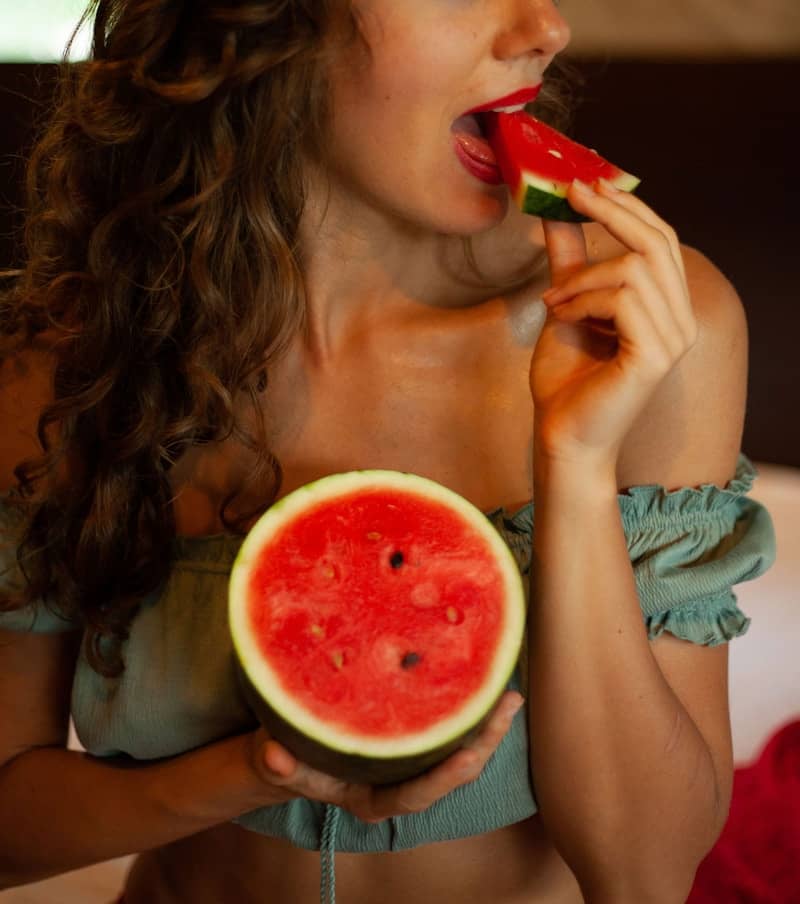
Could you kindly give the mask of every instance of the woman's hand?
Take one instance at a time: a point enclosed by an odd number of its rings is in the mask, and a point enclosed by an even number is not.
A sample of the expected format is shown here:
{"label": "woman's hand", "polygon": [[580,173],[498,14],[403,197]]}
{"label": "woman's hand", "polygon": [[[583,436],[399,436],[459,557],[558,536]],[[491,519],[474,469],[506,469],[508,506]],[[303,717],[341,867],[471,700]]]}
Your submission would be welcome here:
{"label": "woman's hand", "polygon": [[515,713],[524,701],[520,694],[508,690],[501,698],[480,733],[441,763],[413,780],[387,786],[376,786],[347,782],[322,773],[299,761],[262,728],[252,734],[251,765],[264,790],[264,805],[275,805],[300,796],[341,806],[363,821],[376,823],[393,816],[403,815],[424,810],[457,787],[476,779],[510,727]]}
{"label": "woman's hand", "polygon": [[530,383],[534,405],[536,438],[541,455],[572,464],[589,464],[613,471],[624,439],[657,386],[697,340],[697,325],[690,300],[680,248],[675,232],[641,200],[626,192],[617,192],[602,182],[584,194],[574,182],[567,196],[573,208],[601,224],[630,251],[613,259],[589,265],[583,231],[579,223],[543,222],[553,288],[542,297],[549,310],[531,362]]}

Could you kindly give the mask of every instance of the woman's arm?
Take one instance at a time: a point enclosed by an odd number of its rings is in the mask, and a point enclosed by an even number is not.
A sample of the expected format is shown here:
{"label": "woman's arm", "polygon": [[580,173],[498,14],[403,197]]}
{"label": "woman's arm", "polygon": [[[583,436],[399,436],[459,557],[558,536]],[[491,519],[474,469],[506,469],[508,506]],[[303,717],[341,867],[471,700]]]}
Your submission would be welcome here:
{"label": "woman's arm", "polygon": [[715,483],[722,486],[733,476],[742,434],[747,366],[747,331],[740,300],[729,284],[702,256],[685,249],[687,280],[699,327],[697,340],[657,389],[631,431],[618,458],[586,464],[561,462],[546,455],[547,439],[538,435],[534,443],[534,495],[536,510],[531,575],[530,652],[531,762],[542,818],[554,842],[575,873],[589,904],[637,904],[686,901],[698,864],[716,840],[727,817],[732,781],[732,760],[727,693],[727,647],[697,647],[667,635],[650,644],[645,629],[617,499],[618,489],[637,484],[662,484],[669,488]]}
{"label": "woman's arm", "polygon": [[[114,857],[149,849],[220,823],[270,801],[269,786],[258,781],[253,765],[253,733],[226,739],[169,760],[126,768],[110,765],[85,754],[65,749],[71,681],[77,640],[73,635],[34,635],[0,630],[0,888],[23,884]],[[274,788],[274,800],[283,799],[283,790]]]}
{"label": "woman's arm", "polygon": [[261,729],[230,737],[165,760],[122,766],[58,746],[66,741],[66,720],[48,717],[49,704],[26,697],[31,712],[24,721],[11,721],[15,709],[7,703],[26,684],[55,690],[55,710],[65,713],[63,699],[69,695],[69,675],[59,682],[41,682],[41,674],[55,675],[49,664],[60,656],[54,648],[63,641],[58,636],[14,634],[0,630],[0,890],[28,883],[119,856],[152,849],[232,819],[260,807],[283,803],[300,796],[339,804],[369,822],[429,808],[436,800],[475,778],[503,738],[521,701],[518,694],[506,693],[477,739],[422,776],[400,784],[378,788],[339,781],[298,762]]}

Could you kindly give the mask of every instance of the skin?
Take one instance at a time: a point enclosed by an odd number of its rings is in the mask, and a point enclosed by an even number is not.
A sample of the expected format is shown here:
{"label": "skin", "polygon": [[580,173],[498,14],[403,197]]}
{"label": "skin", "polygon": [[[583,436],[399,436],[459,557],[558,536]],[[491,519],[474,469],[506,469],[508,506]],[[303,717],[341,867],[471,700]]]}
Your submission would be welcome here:
{"label": "skin", "polygon": [[[302,226],[308,295],[308,325],[275,372],[264,405],[285,477],[281,494],[333,470],[377,466],[418,471],[454,488],[484,510],[544,495],[562,504],[645,482],[672,488],[729,480],[741,436],[746,337],[739,299],[709,261],[679,244],[673,230],[641,200],[602,188],[583,197],[574,186],[569,201],[595,221],[587,225],[542,223],[509,205],[507,189],[480,182],[464,169],[453,152],[450,124],[467,109],[537,82],[569,40],[569,29],[550,0],[365,0],[356,4],[373,57],[358,67],[350,56],[330,76],[336,113],[326,174],[308,167],[311,203]],[[341,895],[365,903],[376,886],[387,904],[408,900],[523,902],[642,901],[638,888],[620,895],[592,868],[586,845],[557,802],[540,816],[494,833],[393,855],[336,855]],[[139,857],[125,889],[130,902],[253,900],[270,887],[274,904],[314,898],[319,856],[242,830],[217,816],[214,826]],[[343,783],[306,767],[260,730],[239,743],[238,812],[300,796],[339,804],[369,822],[420,810],[477,776],[509,727],[509,708],[521,698],[508,693],[480,738],[423,777],[388,790]],[[685,832],[686,863],[703,855],[728,807],[731,765],[727,693],[727,647],[699,648],[665,635],[651,644],[647,669],[629,679],[632,686],[658,681],[680,704],[677,735],[666,744],[672,760],[703,761],[693,772],[719,800],[713,815],[702,812]],[[236,450],[229,446],[186,457],[174,471],[179,533],[217,533],[216,508],[242,465]],[[547,272],[505,292],[477,287],[461,258],[460,237],[473,235],[477,257],[491,279],[511,282],[537,254],[546,254]],[[678,901],[687,868],[660,862],[663,900]],[[686,385],[709,388],[702,412],[687,398]],[[631,568],[617,558],[621,585]],[[220,863],[242,867],[220,876]],[[634,821],[624,829],[650,836]],[[559,291],[538,301],[550,283]],[[231,872],[245,878],[232,890]],[[215,783],[234,773],[218,771]]]}

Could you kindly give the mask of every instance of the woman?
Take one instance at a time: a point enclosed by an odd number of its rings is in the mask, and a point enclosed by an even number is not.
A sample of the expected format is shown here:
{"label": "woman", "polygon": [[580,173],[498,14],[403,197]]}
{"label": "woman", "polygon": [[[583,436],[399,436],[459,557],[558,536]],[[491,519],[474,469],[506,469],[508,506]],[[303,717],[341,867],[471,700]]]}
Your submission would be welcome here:
{"label": "woman", "polygon": [[[464,112],[527,88],[532,96],[570,33],[551,0],[403,0],[183,3],[99,0],[92,62],[65,73],[58,112],[33,156],[27,264],[4,300],[3,414],[10,442],[3,452],[6,577],[0,667],[3,715],[0,732],[0,884],[13,886],[129,852],[139,852],[124,889],[129,904],[312,901],[317,894],[347,902],[681,902],[726,819],[732,771],[725,643],[748,626],[729,588],[765,571],[775,554],[769,513],[746,496],[755,472],[741,450],[747,363],[746,320],[735,290],[704,256],[687,247],[644,201],[602,186],[570,188],[569,202],[593,221],[583,226],[538,221],[515,210],[505,186],[462,163]],[[224,607],[226,579],[242,534],[275,499],[326,473],[371,467],[412,471],[448,484],[486,512],[517,554],[531,588],[527,650],[481,737],[421,778],[384,789],[345,784],[308,768],[256,727],[234,681]],[[69,708],[88,756],[65,749]]]}

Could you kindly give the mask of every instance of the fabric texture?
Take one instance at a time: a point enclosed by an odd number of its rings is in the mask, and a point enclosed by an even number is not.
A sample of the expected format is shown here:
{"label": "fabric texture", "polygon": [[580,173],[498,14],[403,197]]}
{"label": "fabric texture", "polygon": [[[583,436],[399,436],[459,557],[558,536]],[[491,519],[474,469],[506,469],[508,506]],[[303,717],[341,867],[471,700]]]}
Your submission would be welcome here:
{"label": "fabric texture", "polygon": [[[87,751],[97,756],[149,760],[172,756],[256,725],[238,684],[227,620],[227,579],[242,538],[224,535],[201,538],[177,538],[174,549],[174,566],[164,588],[144,600],[123,651],[127,669],[119,679],[104,679],[89,669],[83,650],[78,658],[72,695],[72,713],[78,737]],[[771,517],[762,504],[746,496],[758,471],[742,452],[734,476],[725,488],[709,485],[670,491],[658,485],[633,487],[617,497],[641,606],[644,627],[651,639],[666,631],[695,644],[717,645],[746,632],[750,620],[739,610],[732,586],[761,576],[774,562],[777,547]],[[323,804],[303,799],[246,813],[234,821],[249,830],[286,839],[301,848],[321,850],[325,823],[335,829],[335,846],[338,851],[371,852],[408,849],[426,843],[479,834],[523,820],[537,811],[534,780],[529,771],[527,715],[524,707],[515,716],[511,729],[476,781],[456,789],[424,812],[367,825],[343,810],[333,820]],[[530,502],[513,512],[499,507],[486,514],[511,549],[524,577],[530,570],[534,507]],[[77,628],[38,605],[34,611],[0,614],[0,627],[41,632]],[[19,579],[14,569],[13,518],[0,498],[0,527],[5,534],[0,552],[0,587]],[[508,687],[525,691],[527,663],[524,649]]]}
{"label": "fabric texture", "polygon": [[729,818],[718,841],[700,865],[687,904],[798,904],[800,900],[800,781],[800,720],[793,720],[784,724],[773,733],[753,763],[735,769]]}

